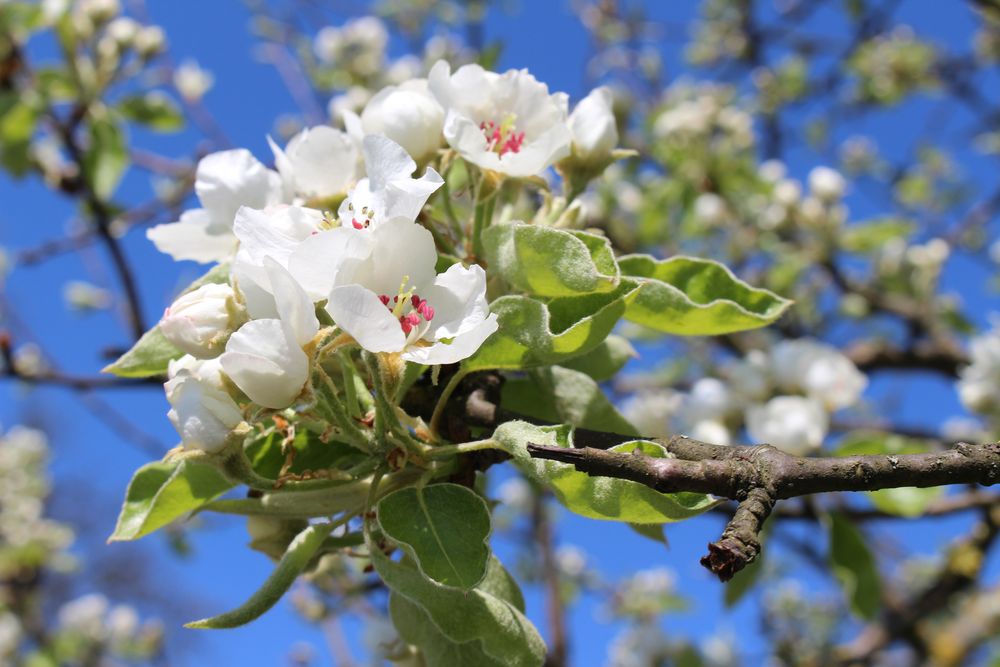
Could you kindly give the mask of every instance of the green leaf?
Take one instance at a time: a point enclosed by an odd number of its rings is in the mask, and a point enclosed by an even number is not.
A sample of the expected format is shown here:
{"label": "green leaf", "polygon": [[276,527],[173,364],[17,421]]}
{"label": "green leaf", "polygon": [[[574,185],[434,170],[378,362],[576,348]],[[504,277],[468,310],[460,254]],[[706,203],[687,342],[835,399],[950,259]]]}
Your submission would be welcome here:
{"label": "green leaf", "polygon": [[870,620],[875,617],[880,607],[881,587],[875,559],[867,546],[865,537],[851,521],[839,513],[831,512],[826,519],[830,543],[830,562],[834,574],[842,586],[852,612],[864,619]]}
{"label": "green leaf", "polygon": [[234,486],[218,468],[190,457],[179,461],[150,463],[140,468],[132,478],[114,532],[108,541],[120,541],[135,540],[151,533],[213,500]]}
{"label": "green leaf", "polygon": [[504,408],[528,417],[550,422],[569,424],[573,426],[628,435],[639,435],[631,424],[624,418],[607,398],[597,383],[586,374],[557,366],[552,366],[529,371],[527,377],[507,379],[502,388],[502,404]]}
{"label": "green leaf", "polygon": [[753,288],[735,277],[727,267],[714,261],[681,256],[659,261],[648,255],[629,255],[619,259],[622,275],[642,280],[643,287],[638,296],[629,306],[625,318],[664,333],[680,335],[717,335],[762,327],[778,319],[792,302],[765,289]]}
{"label": "green leaf", "polygon": [[308,527],[296,536],[264,584],[243,605],[232,611],[210,618],[188,623],[184,627],[195,629],[222,629],[239,627],[256,619],[276,604],[310,562],[331,529],[329,524],[315,524]]}
{"label": "green leaf", "polygon": [[498,315],[499,330],[488,339],[473,356],[464,361],[462,367],[465,372],[488,369],[522,369],[558,363],[589,352],[605,340],[639,291],[635,283],[623,281],[613,292],[555,299],[547,304],[524,296],[504,296],[491,303],[491,311]]}
{"label": "green leaf", "polygon": [[[166,374],[169,362],[185,354],[164,337],[157,325],[145,333],[135,345],[117,360],[104,368],[102,372],[113,374],[120,377],[139,378]],[[181,294],[190,292],[206,284],[229,282],[229,264],[219,264],[189,285]]]}
{"label": "green leaf", "polygon": [[158,325],[145,333],[133,347],[113,363],[103,368],[102,372],[113,374],[120,377],[133,378],[139,378],[165,374],[170,361],[181,357],[184,353],[167,340],[163,335]]}
{"label": "green leaf", "polygon": [[[409,558],[397,564],[384,554],[368,537],[373,566],[392,593],[419,607],[447,642],[461,647],[460,655],[466,665],[499,664],[515,667],[538,667],[543,664],[546,651],[545,644],[535,628],[522,612],[523,605],[509,599],[510,584],[494,581],[497,577],[489,572],[500,565],[494,558],[483,583],[469,592],[435,583],[423,576]],[[402,625],[401,634],[425,641],[430,641],[430,651],[444,651],[448,646],[434,646],[435,635],[427,636],[426,627],[394,617]],[[433,662],[429,664],[457,664]]]}
{"label": "green leaf", "polygon": [[893,217],[883,217],[872,220],[853,224],[845,228],[840,236],[840,244],[843,249],[853,252],[868,253],[881,249],[887,242],[893,239],[908,237],[914,230],[914,224],[904,219]]}
{"label": "green leaf", "polygon": [[90,142],[83,159],[83,170],[84,176],[99,199],[104,200],[109,199],[117,187],[129,163],[128,148],[123,128],[109,117],[101,117],[91,121],[89,126]]}
{"label": "green leaf", "polygon": [[174,101],[161,91],[154,91],[143,94],[127,96],[117,105],[119,110],[125,118],[160,132],[174,132],[184,128],[184,118],[180,109]]}
{"label": "green leaf", "polygon": [[[929,450],[929,445],[924,441],[892,434],[876,432],[861,432],[848,435],[835,452],[836,456],[870,455],[899,455],[925,453]],[[910,518],[922,515],[931,504],[945,493],[945,487],[901,487],[865,492],[866,496],[876,508],[887,513]]]}
{"label": "green leaf", "polygon": [[30,169],[32,162],[30,147],[31,140],[34,135],[39,114],[37,108],[25,97],[12,92],[0,93],[0,163],[15,177],[23,176]]}
{"label": "green leaf", "polygon": [[630,360],[638,357],[638,353],[627,338],[612,333],[607,339],[587,353],[566,361],[562,365],[567,368],[585,373],[597,382],[604,382],[615,376]]}
{"label": "green leaf", "polygon": [[[389,600],[389,614],[403,641],[420,648],[427,664],[443,667],[464,667],[471,665],[490,667],[504,667],[506,663],[484,653],[478,641],[455,643],[442,633],[423,608],[393,591]],[[518,585],[495,557],[491,557],[485,578],[477,588],[513,606],[520,612],[524,613],[524,600]]]}
{"label": "green leaf", "polygon": [[663,524],[646,524],[630,523],[629,526],[634,532],[652,541],[665,546],[669,546],[664,529]]}
{"label": "green leaf", "polygon": [[[565,447],[572,447],[572,429],[566,426],[542,427],[516,421],[506,423],[497,428],[493,436],[513,457],[518,466],[538,482],[552,489],[557,498],[570,510],[587,518],[642,524],[675,522],[704,513],[718,502],[703,494],[685,493],[662,494],[641,484],[627,480],[591,476],[575,470],[573,466],[552,461],[531,458],[527,450],[528,443]],[[626,452],[638,451],[649,456],[664,458],[668,455],[661,445],[644,441],[633,441],[613,447],[609,451]]]}
{"label": "green leaf", "polygon": [[422,574],[442,584],[468,590],[476,586],[485,576],[490,555],[488,540],[491,533],[490,511],[484,500],[468,488],[454,484],[444,483],[421,487],[408,487],[389,494],[378,503],[377,512],[379,524],[386,535],[401,546],[415,561]]}
{"label": "green leaf", "polygon": [[482,233],[490,273],[501,276],[514,288],[534,295],[549,297],[569,296],[612,290],[619,282],[619,272],[608,238],[579,231],[568,231],[516,222],[494,224]]}

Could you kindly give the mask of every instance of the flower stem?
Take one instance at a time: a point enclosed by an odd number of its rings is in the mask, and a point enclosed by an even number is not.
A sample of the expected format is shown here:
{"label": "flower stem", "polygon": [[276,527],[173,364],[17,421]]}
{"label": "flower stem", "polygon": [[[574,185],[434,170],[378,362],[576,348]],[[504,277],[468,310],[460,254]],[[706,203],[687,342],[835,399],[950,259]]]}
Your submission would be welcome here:
{"label": "flower stem", "polygon": [[451,378],[443,390],[434,409],[429,426],[433,440],[439,440],[439,428],[441,419],[448,401],[451,395],[458,386],[467,373],[460,368]]}
{"label": "flower stem", "polygon": [[489,449],[503,449],[497,441],[490,439],[483,440],[470,442],[453,445],[447,445],[435,447],[426,453],[425,457],[433,460],[447,458],[456,455]]}

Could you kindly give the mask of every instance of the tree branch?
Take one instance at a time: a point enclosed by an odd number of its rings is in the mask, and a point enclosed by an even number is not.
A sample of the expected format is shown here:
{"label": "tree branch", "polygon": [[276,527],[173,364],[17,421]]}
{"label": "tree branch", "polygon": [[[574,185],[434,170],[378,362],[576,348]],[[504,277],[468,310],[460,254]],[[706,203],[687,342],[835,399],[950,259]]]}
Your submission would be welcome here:
{"label": "tree branch", "polygon": [[[709,545],[709,554],[700,562],[725,581],[755,559],[760,551],[759,531],[778,500],[825,492],[844,491],[869,491],[887,488],[939,486],[953,484],[976,484],[989,485],[1000,482],[1000,443],[973,445],[961,443],[949,450],[927,454],[832,457],[796,457],[768,445],[722,447],[678,436],[660,442],[675,458],[656,458],[637,453],[630,454],[607,451],[593,447],[567,448],[528,444],[528,451],[533,457],[566,463],[589,475],[624,479],[640,483],[662,493],[693,492],[710,494],[739,501],[739,505],[719,541]],[[585,434],[577,440],[586,442]]]}

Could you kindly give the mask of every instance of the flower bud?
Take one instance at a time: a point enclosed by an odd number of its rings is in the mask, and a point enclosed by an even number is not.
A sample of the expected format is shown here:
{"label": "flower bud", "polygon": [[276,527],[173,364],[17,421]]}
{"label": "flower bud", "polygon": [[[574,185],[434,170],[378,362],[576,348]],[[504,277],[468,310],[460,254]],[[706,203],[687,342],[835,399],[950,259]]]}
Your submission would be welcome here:
{"label": "flower bud", "polygon": [[195,60],[185,60],[174,72],[174,84],[178,91],[185,100],[192,101],[199,101],[214,85],[214,77],[210,71],[203,69]]}
{"label": "flower bud", "polygon": [[211,453],[221,450],[225,445],[230,432],[242,421],[242,415],[235,401],[222,389],[185,372],[182,372],[164,385],[167,398],[171,406],[167,416],[181,436],[184,448],[190,450],[200,450]]}
{"label": "flower bud", "polygon": [[361,121],[365,134],[382,134],[402,146],[416,162],[421,163],[430,158],[443,143],[442,131],[445,113],[443,108],[430,93],[425,79],[416,79],[397,86],[389,86],[378,92],[366,105],[361,115]]}
{"label": "flower bud", "polygon": [[121,11],[121,6],[119,0],[81,0],[78,6],[80,12],[88,17],[95,23],[104,23],[116,17]]}
{"label": "flower bud", "polygon": [[816,197],[822,201],[827,203],[834,202],[842,198],[844,194],[846,185],[845,181],[841,174],[830,168],[821,166],[813,169],[809,175],[809,184],[810,192]]}
{"label": "flower bud", "polygon": [[613,111],[613,98],[610,90],[606,87],[598,87],[578,103],[568,118],[568,122],[572,137],[572,149],[575,156],[586,163],[599,163],[608,161],[612,158],[611,154],[618,142],[618,134],[616,121]]}
{"label": "flower bud", "polygon": [[144,26],[135,36],[134,45],[135,49],[142,58],[149,59],[159,54],[165,49],[166,43],[165,34],[161,26]]}
{"label": "flower bud", "polygon": [[130,46],[138,34],[141,28],[139,24],[134,20],[128,17],[118,17],[109,23],[104,33],[117,44],[123,47]]}
{"label": "flower bud", "polygon": [[224,284],[208,284],[180,296],[165,312],[160,324],[161,331],[170,342],[183,351],[199,358],[212,358],[221,354],[231,333],[239,327],[245,319],[244,308],[237,303],[232,288]]}

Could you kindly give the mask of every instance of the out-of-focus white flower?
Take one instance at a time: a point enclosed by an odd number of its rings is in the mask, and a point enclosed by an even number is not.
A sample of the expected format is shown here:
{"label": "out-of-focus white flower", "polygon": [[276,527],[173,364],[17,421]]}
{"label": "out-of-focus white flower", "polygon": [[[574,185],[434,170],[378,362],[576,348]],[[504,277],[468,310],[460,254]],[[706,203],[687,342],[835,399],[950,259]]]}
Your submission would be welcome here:
{"label": "out-of-focus white flower", "polygon": [[66,283],[63,289],[63,296],[68,305],[72,308],[85,311],[90,310],[101,310],[110,307],[113,297],[109,291],[87,282],[74,280]]}
{"label": "out-of-focus white flower", "polygon": [[104,619],[110,605],[106,597],[96,593],[82,596],[66,603],[58,610],[57,615],[58,624],[61,629],[95,639],[100,639],[104,633]]}
{"label": "out-of-focus white flower", "polygon": [[610,161],[612,152],[616,147],[619,139],[616,120],[613,110],[614,99],[610,89],[603,86],[594,89],[576,105],[568,119],[569,128],[572,136],[572,151],[575,157],[587,164],[602,164]]}
{"label": "out-of-focus white flower", "polygon": [[846,183],[842,175],[835,170],[824,166],[818,166],[810,171],[808,179],[811,194],[826,203],[832,203],[841,199],[845,193]]}
{"label": "out-of-focus white flower", "polygon": [[820,447],[828,431],[828,414],[816,400],[800,396],[777,396],[763,405],[752,406],[747,410],[745,419],[748,433],[753,441],[760,444],[770,444],[790,454],[802,456]]}
{"label": "out-of-focus white flower", "polygon": [[16,652],[20,643],[22,635],[22,629],[20,621],[14,614],[5,611],[0,613],[0,658],[9,658]]}
{"label": "out-of-focus white flower", "polygon": [[774,184],[773,197],[775,201],[786,208],[790,208],[798,204],[802,194],[799,182],[791,179],[783,179]]}
{"label": "out-of-focus white flower", "polygon": [[234,291],[228,284],[213,284],[204,285],[179,297],[166,310],[159,324],[160,329],[164,336],[180,350],[199,358],[211,358],[220,355],[230,334],[245,320],[245,309],[237,303]]}
{"label": "out-of-focus white flower", "polygon": [[161,251],[179,260],[190,260],[205,263],[230,259],[236,247],[237,240],[233,233],[234,218],[241,206],[259,209],[279,203],[283,196],[281,179],[277,173],[267,168],[243,148],[210,154],[199,162],[196,174],[195,190],[203,208],[188,210],[181,215],[180,221],[156,226],[147,231],[147,236]]}
{"label": "out-of-focus white flower", "polygon": [[867,385],[867,379],[845,355],[831,345],[810,339],[783,340],[771,350],[771,370],[779,386],[786,391],[802,391],[832,411],[848,407],[856,403]]}
{"label": "out-of-focus white flower", "polygon": [[364,16],[347,21],[342,27],[327,26],[318,32],[314,41],[314,50],[320,61],[345,68],[361,76],[371,76],[378,73],[383,63],[385,51],[388,41],[388,32],[382,20],[373,16]]}
{"label": "out-of-focus white flower", "polygon": [[782,161],[775,159],[770,159],[760,164],[758,170],[758,174],[762,180],[771,183],[777,183],[784,178],[787,172],[786,166]]}
{"label": "out-of-focus white flower", "polygon": [[986,413],[995,412],[1000,406],[1000,330],[995,328],[990,331],[972,338],[970,342],[970,365],[960,371],[957,386],[960,398],[964,406],[973,412]]}
{"label": "out-of-focus white flower", "polygon": [[106,621],[107,628],[110,640],[114,643],[124,643],[134,640],[139,629],[140,622],[138,613],[132,606],[118,604],[114,606],[108,614]]}
{"label": "out-of-focus white flower", "polygon": [[252,401],[262,406],[277,409],[284,408],[291,404],[303,389],[309,378],[310,360],[303,347],[312,340],[319,328],[313,303],[287,270],[271,257],[265,257],[264,266],[279,317],[253,320],[245,324],[230,337],[220,361],[224,372]]}
{"label": "out-of-focus white flower", "polygon": [[751,350],[741,359],[730,364],[723,369],[723,373],[736,397],[740,402],[757,402],[766,398],[769,394],[771,389],[767,355],[759,350]]}
{"label": "out-of-focus white flower", "polygon": [[556,564],[559,571],[565,576],[571,578],[577,578],[585,573],[587,566],[587,560],[586,555],[579,547],[572,545],[560,545],[557,549],[555,554]]}
{"label": "out-of-focus white flower", "polygon": [[105,34],[119,45],[124,46],[131,45],[138,33],[141,27],[135,20],[128,17],[118,17],[111,21],[105,29]]}
{"label": "out-of-focus white flower", "polygon": [[978,442],[988,437],[984,426],[979,420],[972,418],[960,416],[954,416],[946,419],[942,424],[940,430],[941,436],[944,440],[954,442],[962,441],[971,442]]}
{"label": "out-of-focus white flower", "polygon": [[571,135],[567,122],[567,96],[563,93],[550,94],[546,85],[538,81],[526,70],[511,70],[502,74],[487,71],[477,65],[465,65],[453,73],[448,62],[440,61],[431,69],[428,80],[430,90],[447,112],[443,132],[447,143],[465,159],[482,168],[516,177],[539,175],[555,162],[569,154]]}
{"label": "out-of-focus white flower", "polygon": [[139,55],[147,59],[156,56],[164,50],[166,45],[166,38],[165,33],[160,26],[150,25],[142,28],[137,34],[134,41],[134,46]]}
{"label": "out-of-focus white flower", "polygon": [[94,23],[104,23],[112,19],[121,13],[121,6],[119,0],[79,0],[77,6],[77,10],[91,19]]}
{"label": "out-of-focus white flower", "polygon": [[718,225],[726,221],[728,216],[726,204],[724,199],[715,193],[707,192],[698,195],[694,202],[693,208],[695,216],[699,222],[709,226]]}
{"label": "out-of-focus white flower", "polygon": [[667,437],[672,435],[671,420],[680,408],[684,398],[682,394],[671,390],[657,390],[639,393],[630,397],[621,404],[620,409],[621,413],[635,428],[638,433],[645,437]]}
{"label": "out-of-focus white flower", "polygon": [[725,418],[736,406],[733,395],[725,383],[716,378],[707,377],[699,379],[693,384],[690,392],[685,398],[682,408],[683,417],[691,423],[706,420],[720,420]]}
{"label": "out-of-focus white flower", "polygon": [[357,176],[358,152],[356,145],[346,133],[327,126],[318,126],[305,129],[291,139],[283,151],[268,139],[275,156],[275,164],[285,186],[286,196],[295,195],[307,198],[327,198],[346,192]]}
{"label": "out-of-focus white flower", "polygon": [[521,477],[514,477],[500,484],[497,490],[497,495],[501,503],[505,506],[516,512],[525,514],[530,512],[533,493],[529,484],[526,480]]}
{"label": "out-of-focus white flower", "polygon": [[720,421],[713,419],[703,419],[692,424],[687,433],[691,438],[713,444],[727,446],[731,444],[732,440],[731,433],[727,426]]}
{"label": "out-of-focus white flower", "polygon": [[36,343],[30,342],[20,345],[14,352],[13,365],[19,375],[28,376],[35,376],[44,372],[48,369],[48,365],[40,347]]}
{"label": "out-of-focus white flower", "polygon": [[211,72],[203,68],[194,60],[189,59],[184,61],[176,68],[173,78],[173,82],[179,93],[185,99],[191,101],[199,101],[213,86],[215,81],[214,76]]}
{"label": "out-of-focus white flower", "polygon": [[442,145],[442,132],[444,121],[444,109],[429,91],[426,79],[415,79],[396,86],[388,86],[380,91],[367,103],[359,119],[355,116],[345,115],[348,132],[353,134],[352,124],[358,123],[362,135],[377,134],[384,135],[404,148],[413,159],[421,163],[431,158]]}
{"label": "out-of-focus white flower", "polygon": [[935,269],[941,266],[947,260],[950,255],[950,246],[948,242],[940,238],[934,238],[929,240],[924,244],[916,244],[909,247],[905,253],[905,259],[911,264],[920,268]]}
{"label": "out-of-focus white flower", "polygon": [[[356,117],[359,112],[369,103],[372,98],[372,93],[368,88],[361,86],[350,86],[343,93],[333,96],[328,103],[327,111],[330,118],[335,121],[352,115]],[[350,133],[350,126],[348,130]]]}
{"label": "out-of-focus white flower", "polygon": [[373,616],[368,619],[364,626],[362,641],[373,656],[381,662],[398,653],[398,646],[401,641],[398,633],[390,620],[382,616]]}

